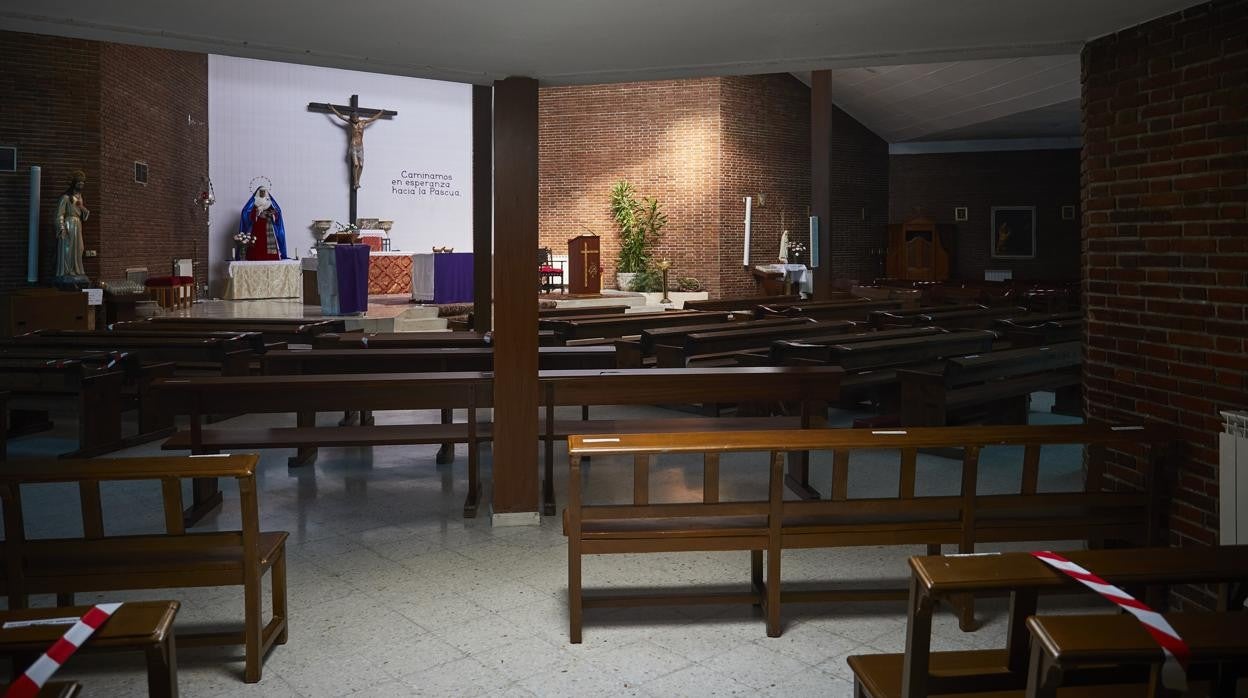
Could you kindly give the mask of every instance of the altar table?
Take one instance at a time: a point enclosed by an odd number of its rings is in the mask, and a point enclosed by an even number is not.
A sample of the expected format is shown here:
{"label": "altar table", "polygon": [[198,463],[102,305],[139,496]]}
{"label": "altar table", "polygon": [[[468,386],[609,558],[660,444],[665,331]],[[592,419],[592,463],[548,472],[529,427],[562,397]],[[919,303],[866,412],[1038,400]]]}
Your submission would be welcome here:
{"label": "altar table", "polygon": [[369,295],[396,294],[409,294],[412,289],[412,254],[408,252],[371,250],[369,258],[368,291]]}
{"label": "altar table", "polygon": [[224,295],[225,300],[234,300],[287,298],[302,299],[301,264],[298,260],[272,260],[270,261],[231,261],[228,265],[228,280]]}
{"label": "altar table", "polygon": [[412,301],[431,302],[440,304],[473,302],[473,253],[436,253],[412,255],[411,281]]}
{"label": "altar table", "polygon": [[803,264],[778,264],[757,265],[756,268],[760,271],[768,273],[780,273],[784,275],[784,283],[795,291],[811,294],[813,290],[813,273]]}

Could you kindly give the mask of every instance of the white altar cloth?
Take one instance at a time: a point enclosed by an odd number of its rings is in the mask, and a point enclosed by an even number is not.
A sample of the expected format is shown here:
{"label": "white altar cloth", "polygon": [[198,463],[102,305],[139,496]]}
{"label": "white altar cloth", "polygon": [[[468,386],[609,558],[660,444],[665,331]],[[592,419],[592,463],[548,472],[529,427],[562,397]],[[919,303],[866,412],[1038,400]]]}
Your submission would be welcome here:
{"label": "white altar cloth", "polygon": [[813,275],[810,269],[803,264],[778,264],[759,265],[755,268],[766,273],[783,273],[786,284],[793,284],[801,292],[810,295],[813,291]]}
{"label": "white altar cloth", "polygon": [[285,298],[302,299],[301,261],[297,260],[273,260],[271,261],[230,261],[228,267],[228,281],[224,296],[228,300],[239,300]]}

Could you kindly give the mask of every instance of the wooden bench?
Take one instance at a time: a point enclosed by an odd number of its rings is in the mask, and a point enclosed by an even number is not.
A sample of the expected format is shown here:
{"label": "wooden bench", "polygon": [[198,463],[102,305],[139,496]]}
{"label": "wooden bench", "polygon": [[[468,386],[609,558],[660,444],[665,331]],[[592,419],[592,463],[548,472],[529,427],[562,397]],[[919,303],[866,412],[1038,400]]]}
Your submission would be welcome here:
{"label": "wooden bench", "polygon": [[960,421],[991,420],[1008,423],[1026,423],[1029,395],[1035,391],[1052,390],[1060,395],[1053,411],[1062,411],[1078,401],[1082,347],[1077,341],[1061,344],[968,355],[945,360],[943,368],[929,371],[904,369],[897,372],[901,398],[900,420],[903,426],[942,426]]}
{"label": "wooden bench", "polygon": [[[61,605],[72,605],[74,593],[129,590],[222,586],[244,587],[244,627],[243,631],[183,635],[178,641],[185,646],[242,644],[245,648],[245,682],[254,683],[261,679],[263,656],[273,645],[286,643],[287,631],[285,544],[288,533],[260,531],[255,469],[259,457],[253,454],[210,457],[163,457],[105,460],[69,460],[53,462],[9,462],[0,472],[0,499],[4,508],[4,575],[2,581],[10,609],[26,609],[31,594],[56,594]],[[155,480],[161,482],[164,533],[120,536],[107,536],[100,494],[101,482]],[[27,539],[20,492],[23,484],[78,483],[83,536],[63,539]],[[188,533],[183,524],[181,478],[233,478],[238,486],[242,524],[240,530]],[[264,624],[261,611],[261,581],[269,571],[272,585],[272,619]]]}
{"label": "wooden bench", "polygon": [[[480,347],[492,346],[492,338],[491,334],[466,331],[453,331],[449,332],[353,333],[329,333],[316,336],[312,343],[313,349],[390,348]],[[538,331],[538,346],[552,346],[561,344],[553,331]]]}
{"label": "wooden bench", "polygon": [[[848,662],[855,675],[856,695],[865,698],[921,697],[947,693],[1002,691],[991,695],[1022,696],[1026,682],[1030,650],[1026,619],[1035,614],[1040,593],[1093,593],[1074,579],[1021,551],[986,555],[912,557],[905,652],[852,656]],[[1248,546],[1219,547],[1151,548],[1071,551],[1062,555],[1120,587],[1144,589],[1155,608],[1164,609],[1164,592],[1167,587],[1188,584],[1216,584],[1220,586],[1219,609],[1226,610],[1243,603],[1243,583],[1248,580]],[[942,603],[960,609],[959,618],[963,631],[973,629],[973,620],[962,600],[969,596],[1009,596],[1005,649],[931,652],[933,611]]]}
{"label": "wooden bench", "polygon": [[252,335],[242,334],[214,337],[172,335],[167,337],[134,335],[121,332],[90,332],[74,333],[56,332],[23,335],[1,343],[6,346],[22,346],[28,348],[104,351],[123,351],[137,354],[144,363],[172,362],[179,372],[201,372],[206,370],[226,375],[242,375],[249,371],[251,361],[259,355]]}
{"label": "wooden bench", "polygon": [[580,316],[591,314],[600,315],[618,315],[626,313],[631,305],[597,305],[588,306],[539,309],[538,315],[540,319],[557,317]]}
{"label": "wooden bench", "polygon": [[871,312],[869,318],[872,326],[878,329],[888,329],[919,326],[925,324],[921,317],[928,314],[948,312],[986,309],[986,306],[978,305],[945,305],[943,306],[930,306],[914,308],[905,308],[894,310],[883,310]]}
{"label": "wooden bench", "polygon": [[721,299],[693,300],[684,302],[684,310],[717,311],[751,311],[759,305],[763,304],[782,305],[786,303],[798,303],[802,299],[797,295],[782,295],[780,296],[757,296]]}
{"label": "wooden bench", "polygon": [[[175,634],[173,624],[179,605],[178,601],[130,601],[118,608],[108,619],[77,651],[82,653],[126,651],[143,651],[146,660],[148,695],[153,698],[177,698],[178,688]],[[0,655],[13,659],[15,673],[22,670],[57,641],[73,622],[87,613],[92,606],[78,606],[0,611]],[[47,623],[54,620],[67,619],[68,622]]]}
{"label": "wooden bench", "polygon": [[605,339],[613,340],[625,336],[638,335],[645,329],[696,324],[722,323],[731,320],[731,313],[725,312],[677,311],[667,311],[660,313],[650,313],[601,318],[589,320],[577,320],[559,319],[551,328],[562,343],[566,343],[574,340]]}
{"label": "wooden bench", "polygon": [[997,320],[1027,314],[1027,309],[1014,306],[998,306],[938,312],[921,313],[918,317],[920,323],[952,330],[957,329],[990,329]]}
{"label": "wooden bench", "polygon": [[[1133,616],[1125,615],[1110,616],[1100,615],[1031,617],[1027,621],[1032,647],[1026,698],[1056,698],[1066,677],[1090,669],[1104,671],[1110,666],[1115,675],[1120,676],[1131,667],[1149,667],[1146,696],[1178,696],[1179,692],[1164,689],[1161,684],[1162,652],[1157,642]],[[1183,613],[1165,614],[1165,618],[1189,648],[1187,673],[1189,682],[1200,675],[1202,669],[1213,669],[1211,695],[1235,696],[1235,682],[1248,672],[1248,614],[1241,612],[1218,613]]]}
{"label": "wooden bench", "polygon": [[[1063,317],[1059,315],[1047,315],[1045,316],[1029,316],[1000,320],[995,324],[994,329],[1003,335],[1012,346],[1019,347],[1036,346],[1073,341],[1081,341],[1084,327],[1082,317]],[[1046,316],[1050,319],[1040,319]]]}
{"label": "wooden bench", "polygon": [[[1157,475],[1171,445],[1163,430],[1078,425],[1072,426],[944,428],[877,431],[842,429],[629,435],[613,434],[575,435],[569,438],[570,476],[565,528],[568,539],[570,624],[572,643],[581,641],[582,608],[660,603],[752,603],[764,606],[768,636],[780,635],[780,602],[835,601],[901,597],[886,588],[781,591],[780,552],[784,549],[877,545],[923,544],[936,553],[942,544],[954,545],[964,554],[985,542],[1058,540],[1125,541],[1144,545],[1158,540],[1163,497]],[[735,594],[620,594],[589,598],[582,592],[581,559],[588,554],[695,551],[707,550],[751,550],[753,590]],[[704,484],[701,502],[651,505],[648,500],[648,475],[653,457],[666,454],[703,454]],[[634,461],[632,504],[594,505],[584,503],[582,459],[624,455]],[[793,501],[784,499],[783,453],[833,451],[830,499]],[[856,452],[897,452],[900,474],[897,496],[861,498],[848,497],[850,454]],[[1037,492],[1041,447],[1073,444],[1086,447],[1088,476],[1082,492]],[[919,449],[956,448],[962,451],[961,491],[950,495],[916,496],[916,474]],[[720,457],[734,453],[770,454],[755,461],[756,472],[769,462],[766,489],[759,483],[756,498],[722,503],[717,494]],[[1021,451],[1022,475],[1018,494],[986,494],[977,491],[979,458],[985,447],[1017,446]],[[1138,453],[1144,485],[1142,492],[1101,492],[1105,452],[1111,450]],[[762,552],[767,552],[764,575]]]}
{"label": "wooden bench", "polygon": [[[69,403],[73,405],[77,423],[78,447],[73,451],[62,455],[66,457],[90,457],[122,448],[122,390],[125,377],[120,367],[107,367],[94,362],[69,359],[19,358],[0,358],[0,391],[9,392],[8,410],[18,409],[31,410],[43,415],[53,404]],[[31,430],[51,427],[44,419],[44,424],[30,425]],[[17,427],[10,416],[10,428]]]}
{"label": "wooden bench", "polygon": [[[125,445],[141,444],[170,435],[174,427],[173,418],[158,405],[150,389],[155,380],[173,375],[175,366],[171,363],[141,363],[139,354],[121,351],[62,349],[0,344],[0,360],[15,359],[35,359],[50,362],[76,361],[95,370],[121,370],[123,377],[122,410],[138,410],[138,426],[136,435],[121,438]],[[50,427],[50,421],[41,417],[39,421]]]}
{"label": "wooden bench", "polygon": [[[686,366],[719,364],[730,365],[736,363],[731,356],[737,352],[757,348],[765,348],[778,339],[828,335],[838,333],[847,334],[857,326],[852,321],[836,321],[816,322],[810,321],[800,325],[789,325],[708,331],[690,332],[655,345],[656,365],[661,368],[681,368]],[[673,340],[678,344],[667,344]]]}
{"label": "wooden bench", "polygon": [[197,331],[214,331],[253,332],[262,334],[265,342],[280,342],[300,344],[311,344],[318,335],[343,331],[345,322],[341,320],[321,320],[301,318],[214,318],[161,316],[142,321],[114,324],[111,329],[140,329],[156,331],[167,330],[176,332]]}
{"label": "wooden bench", "polygon": [[803,318],[780,318],[765,320],[738,320],[729,322],[644,329],[637,339],[617,339],[615,343],[619,368],[641,368],[653,362],[657,344],[681,344],[686,336],[692,333],[718,331],[801,326],[813,321]]}
{"label": "wooden bench", "polygon": [[[490,375],[480,372],[447,372],[443,373],[389,373],[182,378],[159,381],[155,387],[172,413],[189,416],[189,427],[162,443],[162,450],[187,450],[195,454],[211,454],[230,449],[294,448],[298,452],[289,459],[290,468],[305,465],[315,460],[318,447],[345,447],[461,443],[469,444],[469,491],[465,499],[465,517],[475,516],[479,504],[480,488],[477,444],[489,435],[478,430],[476,409],[491,406]],[[315,413],[360,410],[425,410],[430,409],[467,409],[468,423],[317,427]],[[205,428],[202,423],[204,415],[240,409],[247,413],[295,413],[296,427],[241,428],[228,426]],[[186,512],[187,521],[196,521],[219,503],[215,480],[196,480],[193,504]]]}
{"label": "wooden bench", "polygon": [[871,312],[879,310],[895,310],[904,307],[903,301],[886,300],[878,301],[854,300],[838,300],[823,302],[811,302],[788,305],[760,305],[755,312],[756,318],[761,319],[777,317],[805,317],[820,321],[845,320],[864,322],[868,320]]}

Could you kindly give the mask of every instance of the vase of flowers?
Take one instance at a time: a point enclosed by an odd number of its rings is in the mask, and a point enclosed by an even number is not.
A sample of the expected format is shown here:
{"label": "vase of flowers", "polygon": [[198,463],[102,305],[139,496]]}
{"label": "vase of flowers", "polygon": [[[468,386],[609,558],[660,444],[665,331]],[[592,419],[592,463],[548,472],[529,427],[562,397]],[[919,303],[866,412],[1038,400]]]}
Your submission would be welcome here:
{"label": "vase of flowers", "polygon": [[255,241],[254,235],[248,232],[244,232],[240,231],[233,236],[234,246],[234,258],[236,261],[245,259],[248,249]]}
{"label": "vase of flowers", "polygon": [[803,243],[799,241],[790,241],[788,244],[788,264],[801,264],[802,256],[807,252],[807,246]]}

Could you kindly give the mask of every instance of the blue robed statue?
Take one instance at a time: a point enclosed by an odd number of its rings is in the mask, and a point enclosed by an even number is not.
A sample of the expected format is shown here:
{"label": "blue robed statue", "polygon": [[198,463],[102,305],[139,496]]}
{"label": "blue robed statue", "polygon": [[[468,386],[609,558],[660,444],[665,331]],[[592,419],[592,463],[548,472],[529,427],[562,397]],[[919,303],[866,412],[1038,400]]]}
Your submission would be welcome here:
{"label": "blue robed statue", "polygon": [[246,252],[245,259],[251,261],[279,260],[287,257],[283,216],[279,204],[264,185],[255,190],[242,210],[240,218],[239,233],[249,233],[253,238]]}

